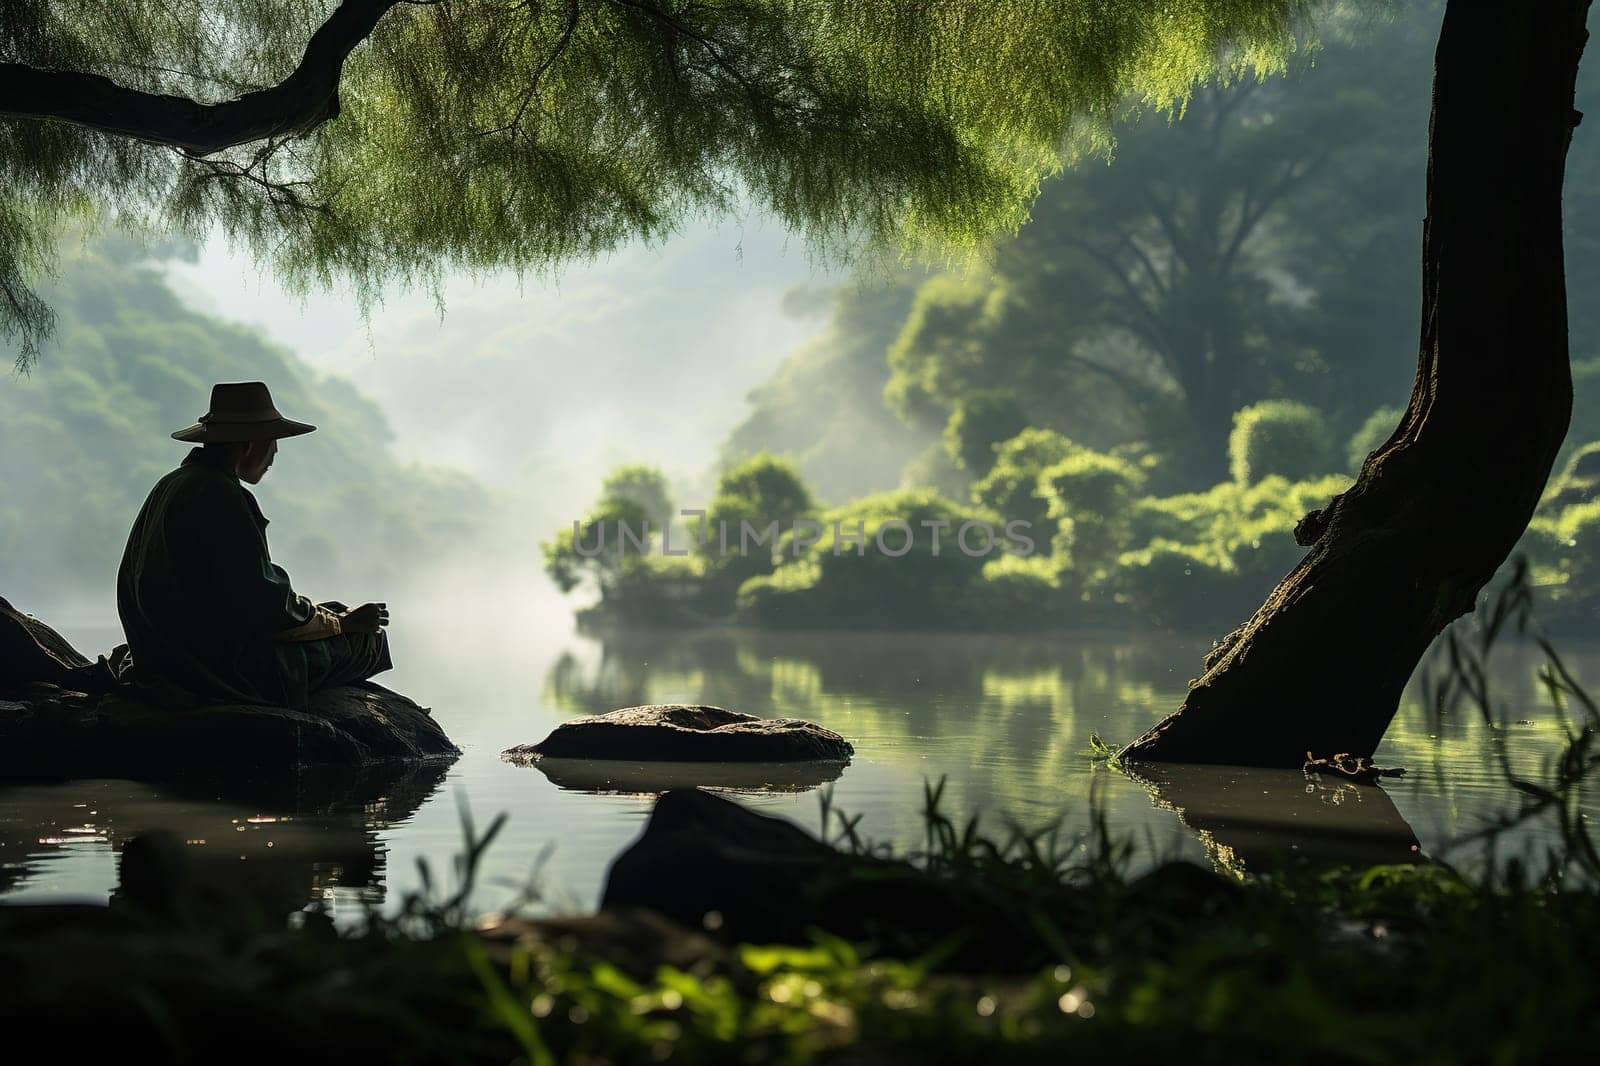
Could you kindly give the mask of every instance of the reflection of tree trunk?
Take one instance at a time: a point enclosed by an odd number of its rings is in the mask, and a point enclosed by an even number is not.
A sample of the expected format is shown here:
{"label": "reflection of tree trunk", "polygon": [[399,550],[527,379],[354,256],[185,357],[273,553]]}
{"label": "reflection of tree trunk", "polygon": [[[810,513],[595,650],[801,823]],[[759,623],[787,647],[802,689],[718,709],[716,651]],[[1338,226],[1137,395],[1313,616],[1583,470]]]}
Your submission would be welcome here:
{"label": "reflection of tree trunk", "polygon": [[1171,807],[1200,838],[1217,863],[1235,873],[1258,873],[1291,859],[1347,865],[1409,864],[1421,861],[1421,849],[1411,828],[1382,787],[1345,781],[1311,782],[1300,772],[1251,768],[1170,765],[1150,768],[1137,777],[1161,806]]}
{"label": "reflection of tree trunk", "polygon": [[1436,59],[1423,262],[1424,303],[1421,354],[1409,408],[1390,440],[1367,461],[1356,485],[1301,523],[1296,535],[1312,549],[1254,616],[1214,652],[1180,709],[1127,748],[1126,758],[1281,766],[1299,765],[1306,752],[1372,754],[1393,716],[1401,691],[1427,646],[1448,622],[1467,612],[1526,527],[1566,431],[1571,406],[1561,228],[1561,188],[1566,151],[1577,116],[1571,106],[1589,0],[1555,0],[1522,6],[1457,2],[1448,5]]}

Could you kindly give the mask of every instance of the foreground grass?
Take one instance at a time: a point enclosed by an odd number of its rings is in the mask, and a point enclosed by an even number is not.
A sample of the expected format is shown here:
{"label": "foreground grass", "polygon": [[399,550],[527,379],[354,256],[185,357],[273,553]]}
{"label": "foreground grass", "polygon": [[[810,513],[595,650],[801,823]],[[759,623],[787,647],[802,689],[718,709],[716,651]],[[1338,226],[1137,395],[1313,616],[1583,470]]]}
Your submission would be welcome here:
{"label": "foreground grass", "polygon": [[1470,882],[1440,865],[1327,871],[1290,868],[1239,883],[1193,865],[1167,864],[1135,877],[1101,833],[1081,840],[1013,831],[994,837],[942,820],[934,807],[921,866],[939,877],[980,877],[1032,920],[1049,965],[993,974],[954,973],[941,949],[919,959],[888,959],[819,931],[806,946],[724,945],[703,931],[680,931],[676,965],[582,926],[502,925],[487,934],[465,908],[477,862],[494,829],[469,846],[456,893],[419,892],[394,913],[342,931],[320,914],[286,927],[186,921],[125,911],[111,924],[23,908],[0,909],[0,975],[11,977],[0,1017],[57,1035],[65,1049],[90,1033],[115,1031],[118,1047],[158,1051],[171,1060],[213,1060],[219,1048],[246,1062],[330,1051],[370,1061],[580,1063],[1024,1062],[1143,1057],[1197,1061],[1514,1062],[1576,1060],[1600,1040],[1600,988],[1593,957],[1600,940],[1600,893],[1538,882],[1511,863],[1491,881]]}

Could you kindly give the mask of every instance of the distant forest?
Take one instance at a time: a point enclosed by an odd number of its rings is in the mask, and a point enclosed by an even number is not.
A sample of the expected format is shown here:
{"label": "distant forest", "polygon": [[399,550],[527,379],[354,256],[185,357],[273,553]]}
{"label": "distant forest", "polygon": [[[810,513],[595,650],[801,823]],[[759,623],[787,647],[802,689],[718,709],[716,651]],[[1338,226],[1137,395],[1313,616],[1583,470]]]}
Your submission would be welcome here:
{"label": "distant forest", "polygon": [[[1264,399],[1293,399],[1321,411],[1333,442],[1347,441],[1378,409],[1404,405],[1415,363],[1420,305],[1418,281],[1431,66],[1442,4],[1403,5],[1399,21],[1372,23],[1349,16],[1286,77],[1201,92],[1178,122],[1152,114],[1121,128],[1114,161],[1085,160],[1045,185],[1029,225],[994,252],[994,269],[912,271],[887,279],[874,270],[831,294],[796,293],[795,302],[826,307],[827,328],[751,396],[752,410],[722,449],[725,467],[764,451],[794,458],[808,483],[832,502],[898,487],[936,487],[958,492],[982,473],[993,445],[1018,424],[1053,430],[1094,449],[1135,452],[1157,458],[1154,486],[1166,491],[1203,489],[1227,474],[1226,441],[1235,411]],[[1572,350],[1580,392],[1569,442],[1600,438],[1600,415],[1583,391],[1600,355],[1600,262],[1600,139],[1576,136],[1569,158],[1565,205]],[[1600,111],[1600,73],[1580,75],[1579,109]],[[986,411],[989,425],[969,426],[974,410]],[[1484,153],[1496,151],[1492,131],[1485,131]]]}
{"label": "distant forest", "polygon": [[[214,381],[266,380],[281,411],[319,427],[316,433],[284,443],[282,460],[256,491],[269,520],[272,551],[307,595],[323,598],[381,596],[417,564],[471,543],[485,494],[462,474],[404,466],[391,456],[391,431],[378,408],[343,379],[318,374],[299,358],[251,330],[194,310],[177,296],[150,258],[152,249],[115,236],[86,245],[66,261],[47,294],[59,318],[52,349],[63,354],[32,374],[14,375],[0,390],[0,522],[0,592],[19,606],[73,604],[109,612],[114,601],[115,572],[128,531],[151,484],[181,461],[189,447],[167,437],[203,413]],[[182,248],[157,247],[156,257],[184,254]]]}
{"label": "distant forest", "polygon": [[[1346,11],[1285,78],[1201,90],[1180,120],[1145,114],[1122,127],[1113,160],[1084,159],[1044,186],[1031,221],[979,268],[914,267],[891,277],[872,269],[829,292],[807,287],[790,295],[795,312],[826,315],[826,327],[751,394],[751,412],[724,443],[712,513],[785,519],[802,499],[822,521],[948,518],[1036,521],[1045,549],[1030,559],[884,563],[785,541],[774,559],[580,557],[568,528],[546,545],[548,569],[562,587],[599,590],[590,620],[647,621],[663,616],[793,626],[1230,625],[1249,612],[1302,554],[1291,537],[1295,521],[1344,487],[1397,423],[1415,370],[1431,58],[1443,5],[1421,2],[1388,20]],[[1584,297],[1600,284],[1600,140],[1574,139],[1566,184],[1567,263],[1576,400],[1566,454],[1522,549],[1569,622],[1587,626],[1600,582],[1600,503],[1589,503],[1599,457],[1582,447],[1600,439],[1600,302]],[[583,528],[658,510],[637,468],[609,478]],[[1600,114],[1600,74],[1579,80],[1579,109]]]}

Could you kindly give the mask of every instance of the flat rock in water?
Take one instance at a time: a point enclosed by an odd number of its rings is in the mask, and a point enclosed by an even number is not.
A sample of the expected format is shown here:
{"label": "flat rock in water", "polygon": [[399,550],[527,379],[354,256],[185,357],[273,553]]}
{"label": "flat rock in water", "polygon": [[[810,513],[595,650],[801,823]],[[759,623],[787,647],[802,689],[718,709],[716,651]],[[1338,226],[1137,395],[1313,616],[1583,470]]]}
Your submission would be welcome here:
{"label": "flat rock in water", "polygon": [[654,705],[622,709],[608,714],[578,718],[563,723],[541,742],[509,748],[502,755],[510,760],[567,759],[717,763],[726,762],[847,762],[853,754],[853,746],[840,735],[809,721],[783,718],[765,719],[717,707],[698,705]]}

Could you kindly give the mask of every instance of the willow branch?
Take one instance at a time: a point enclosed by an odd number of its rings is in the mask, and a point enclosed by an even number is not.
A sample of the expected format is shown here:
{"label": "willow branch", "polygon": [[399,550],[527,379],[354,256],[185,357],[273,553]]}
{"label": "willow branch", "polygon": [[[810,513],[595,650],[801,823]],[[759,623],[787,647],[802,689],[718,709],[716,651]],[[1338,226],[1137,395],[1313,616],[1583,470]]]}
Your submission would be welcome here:
{"label": "willow branch", "polygon": [[339,114],[338,86],[346,57],[373,31],[379,20],[402,0],[344,0],[311,37],[297,69],[277,85],[219,103],[204,104],[187,97],[152,93],[121,86],[105,76],[86,72],[44,69],[17,63],[0,63],[0,116],[59,120],[117,135],[176,148],[201,158],[241,144],[304,134]]}

